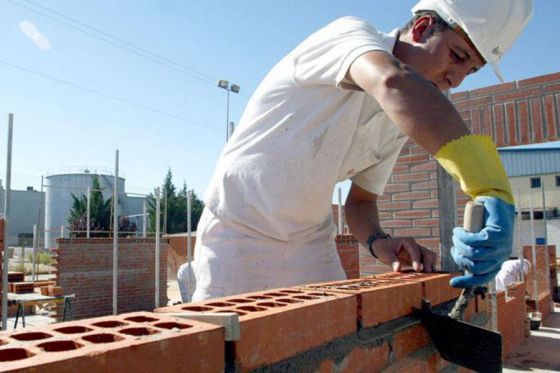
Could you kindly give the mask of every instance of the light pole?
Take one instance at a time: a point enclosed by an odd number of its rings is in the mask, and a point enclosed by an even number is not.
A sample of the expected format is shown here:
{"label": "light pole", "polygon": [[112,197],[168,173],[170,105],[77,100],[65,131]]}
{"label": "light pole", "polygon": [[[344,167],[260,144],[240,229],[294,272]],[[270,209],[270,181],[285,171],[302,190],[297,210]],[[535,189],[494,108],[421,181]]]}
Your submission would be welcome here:
{"label": "light pole", "polygon": [[239,93],[240,89],[240,86],[229,82],[230,81],[224,80],[219,80],[217,85],[218,87],[226,90],[227,92],[227,99],[226,120],[226,142],[228,141],[229,137],[230,130],[229,115],[229,92]]}

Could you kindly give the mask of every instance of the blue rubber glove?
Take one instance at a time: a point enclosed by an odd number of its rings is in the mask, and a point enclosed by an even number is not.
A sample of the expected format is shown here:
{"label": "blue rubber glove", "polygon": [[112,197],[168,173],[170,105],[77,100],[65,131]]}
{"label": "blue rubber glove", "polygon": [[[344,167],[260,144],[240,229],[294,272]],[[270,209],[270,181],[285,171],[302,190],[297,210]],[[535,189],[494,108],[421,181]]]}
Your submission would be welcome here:
{"label": "blue rubber glove", "polygon": [[489,282],[494,278],[500,269],[503,262],[509,258],[512,251],[514,218],[515,210],[514,206],[496,197],[477,197],[474,201],[484,204],[485,212],[485,226],[479,233],[471,233],[466,231],[461,227],[456,227],[453,232],[453,247],[451,251],[455,263],[461,268],[469,272],[464,275],[453,278],[450,282],[451,286],[462,288],[480,286]]}

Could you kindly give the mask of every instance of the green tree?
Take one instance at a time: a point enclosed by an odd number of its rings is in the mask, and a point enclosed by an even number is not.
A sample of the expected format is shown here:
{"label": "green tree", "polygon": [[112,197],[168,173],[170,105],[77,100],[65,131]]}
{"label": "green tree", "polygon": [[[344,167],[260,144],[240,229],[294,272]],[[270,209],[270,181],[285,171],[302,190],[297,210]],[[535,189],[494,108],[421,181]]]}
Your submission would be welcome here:
{"label": "green tree", "polygon": [[[109,237],[112,233],[112,198],[104,199],[102,193],[98,175],[93,175],[91,192],[90,197],[90,237]],[[79,197],[71,193],[73,201],[68,221],[71,236],[78,237],[85,237],[87,229],[87,197],[84,193]],[[119,228],[119,236],[129,235],[137,230],[136,224],[132,223],[126,216],[120,216],[118,220]]]}
{"label": "green tree", "polygon": [[[187,202],[188,194],[191,193],[191,228],[194,232],[197,227],[204,205],[202,201],[197,197],[193,190],[188,191],[186,183],[184,183],[182,189],[178,192],[172,180],[172,173],[170,168],[164,179],[162,187],[160,205],[161,216],[160,223],[160,231],[163,233],[181,233],[187,231]],[[152,193],[149,197],[149,230],[155,233],[156,203],[155,197]]]}

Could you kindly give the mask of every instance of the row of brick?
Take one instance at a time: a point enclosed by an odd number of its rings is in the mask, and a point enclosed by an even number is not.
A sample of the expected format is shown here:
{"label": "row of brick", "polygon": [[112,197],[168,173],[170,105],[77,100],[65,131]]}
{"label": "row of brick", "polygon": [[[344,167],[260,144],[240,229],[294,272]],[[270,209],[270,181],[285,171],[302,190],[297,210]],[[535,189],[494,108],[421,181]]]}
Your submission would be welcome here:
{"label": "row of brick", "polygon": [[[134,343],[162,345],[173,333],[188,333],[190,328],[181,328],[182,324],[191,324],[190,320],[167,320],[163,313],[178,312],[234,312],[240,317],[241,339],[224,347],[223,334],[215,346],[206,348],[214,350],[211,358],[199,349],[189,349],[194,342],[184,342],[180,353],[185,359],[179,364],[175,358],[168,361],[170,370],[188,370],[205,363],[208,371],[223,371],[225,361],[243,372],[276,364],[334,341],[352,340],[352,347],[344,348],[346,361],[364,365],[359,356],[366,354],[369,360],[377,360],[380,368],[388,366],[429,345],[429,338],[417,321],[387,329],[386,325],[411,315],[415,308],[420,308],[422,297],[432,297],[433,304],[451,299],[457,295],[456,290],[441,286],[449,281],[449,274],[424,274],[406,273],[378,276],[330,283],[314,284],[300,287],[277,289],[157,309],[154,317],[143,313],[143,318],[127,315],[59,324],[40,332],[25,332],[45,334],[44,340],[21,341],[14,332],[0,336],[0,360],[10,365],[2,365],[3,369],[31,368],[41,364],[41,370],[59,369],[63,366],[79,369],[79,363],[110,370],[118,362],[112,361],[124,353],[125,338],[131,347],[125,353],[132,353],[130,360],[139,359]],[[367,330],[382,330],[386,329],[371,347],[357,342],[357,333]],[[68,329],[77,334],[69,339],[59,335]],[[327,361],[333,357],[327,354],[321,366],[340,363]],[[142,326],[123,325],[131,322],[149,323]],[[105,327],[104,320],[110,323],[112,330],[98,330]],[[221,364],[207,365],[211,359],[219,361],[221,356]],[[161,330],[161,323],[169,324],[168,332]],[[133,341],[123,334],[130,333],[138,338]],[[167,357],[157,358],[159,365]],[[193,359],[199,359],[196,365],[191,365]],[[152,368],[149,363],[140,370]],[[63,360],[71,360],[70,364],[64,365]],[[66,351],[54,355],[51,351]],[[339,341],[339,348],[347,345]],[[226,355],[231,356],[230,360],[224,360]],[[158,340],[153,335],[162,336]]]}
{"label": "row of brick", "polygon": [[[449,287],[449,274],[429,274],[401,273],[334,282],[306,285],[301,287],[280,289],[210,300],[192,305],[180,305],[157,309],[156,312],[235,312],[239,315],[242,338],[232,346],[232,363],[238,370],[247,371],[278,363],[337,339],[354,335],[361,330],[376,329],[393,320],[408,316],[421,307],[421,297],[431,297],[434,304],[440,303],[457,296],[457,291]],[[379,359],[380,369],[415,351],[426,346],[429,342],[424,330],[416,324],[409,327],[389,332],[391,338],[378,340],[380,344],[389,343],[391,352],[383,358],[376,354],[369,359]],[[363,347],[357,346],[343,358],[353,360],[352,356],[366,353]],[[374,346],[373,351],[384,351],[384,347]],[[336,363],[322,362],[328,367]]]}
{"label": "row of brick", "polygon": [[[154,313],[137,313],[56,324],[47,328],[0,334],[0,370],[82,371],[86,369],[152,371],[156,370],[201,372],[250,371],[261,368],[273,371],[299,370],[324,372],[377,371],[440,371],[448,366],[431,345],[429,336],[417,319],[410,317],[421,304],[422,297],[429,299],[433,305],[442,305],[457,298],[458,290],[449,287],[450,274],[411,273],[389,273],[356,279],[269,290],[156,309]],[[240,336],[239,340],[224,342],[224,329],[189,319],[177,318],[169,313],[219,313],[232,312],[239,317]],[[499,319],[524,321],[525,311],[520,306],[524,287],[519,286],[510,291],[509,297],[498,296]],[[488,302],[477,299],[468,309],[467,317],[484,312]],[[523,338],[518,334],[505,330],[508,340]]]}

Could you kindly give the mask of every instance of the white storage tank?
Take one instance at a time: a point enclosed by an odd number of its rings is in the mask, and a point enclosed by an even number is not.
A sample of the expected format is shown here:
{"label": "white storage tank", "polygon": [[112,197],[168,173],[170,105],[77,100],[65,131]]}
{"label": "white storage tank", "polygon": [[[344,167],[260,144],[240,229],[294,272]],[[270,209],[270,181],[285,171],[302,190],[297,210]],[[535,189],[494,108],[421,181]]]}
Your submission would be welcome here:
{"label": "white storage tank", "polygon": [[[86,170],[84,173],[69,173],[46,176],[45,181],[45,247],[53,249],[56,245],[55,239],[61,237],[61,226],[65,227],[64,237],[68,237],[67,226],[68,228],[68,219],[73,201],[72,194],[79,198],[83,195],[87,195],[87,187],[92,188],[93,178],[97,175],[102,191],[104,199],[112,198],[113,192],[113,188],[114,176],[107,174],[99,174],[91,173]],[[117,185],[119,198],[119,216],[123,211],[127,211],[126,205],[125,186],[125,179],[119,176]]]}

